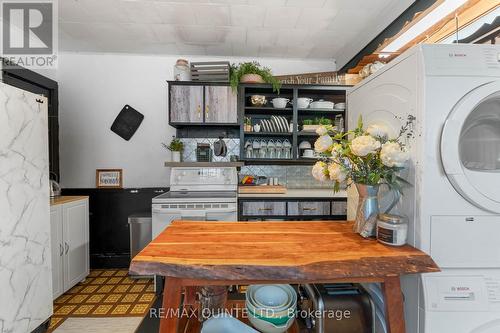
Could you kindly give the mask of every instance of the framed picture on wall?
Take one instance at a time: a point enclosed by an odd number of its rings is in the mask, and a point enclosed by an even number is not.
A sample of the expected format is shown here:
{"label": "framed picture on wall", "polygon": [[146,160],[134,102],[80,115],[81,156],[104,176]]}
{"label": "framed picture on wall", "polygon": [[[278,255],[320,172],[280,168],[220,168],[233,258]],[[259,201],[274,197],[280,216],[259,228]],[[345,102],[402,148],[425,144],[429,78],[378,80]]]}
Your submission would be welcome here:
{"label": "framed picture on wall", "polygon": [[96,169],[96,188],[123,188],[123,173],[122,169]]}

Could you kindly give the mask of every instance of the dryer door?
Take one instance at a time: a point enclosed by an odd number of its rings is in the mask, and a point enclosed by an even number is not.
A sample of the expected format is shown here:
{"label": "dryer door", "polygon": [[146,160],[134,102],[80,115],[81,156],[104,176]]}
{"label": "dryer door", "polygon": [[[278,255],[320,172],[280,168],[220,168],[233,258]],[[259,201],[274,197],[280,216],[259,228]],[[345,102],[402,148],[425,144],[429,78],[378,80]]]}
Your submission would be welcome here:
{"label": "dryer door", "polygon": [[441,140],[441,154],[443,166],[448,178],[459,193],[474,205],[494,213],[500,213],[500,85],[500,81],[494,81],[481,86],[471,91],[457,103],[445,122]]}

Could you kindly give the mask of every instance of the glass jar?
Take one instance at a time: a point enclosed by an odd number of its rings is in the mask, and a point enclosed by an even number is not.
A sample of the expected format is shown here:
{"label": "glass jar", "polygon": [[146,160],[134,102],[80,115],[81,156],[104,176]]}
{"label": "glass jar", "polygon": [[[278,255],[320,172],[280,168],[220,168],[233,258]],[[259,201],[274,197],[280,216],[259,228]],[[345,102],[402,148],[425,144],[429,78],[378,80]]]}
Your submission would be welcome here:
{"label": "glass jar", "polygon": [[209,318],[213,316],[219,315],[224,313],[225,308],[227,300],[228,292],[228,286],[204,286],[199,289],[198,296],[200,304],[198,317],[199,321],[204,321]]}
{"label": "glass jar", "polygon": [[395,215],[391,214],[378,214],[377,225],[377,240],[382,243],[388,245],[397,246],[401,246],[405,245],[407,241],[408,229],[408,220],[406,216]]}

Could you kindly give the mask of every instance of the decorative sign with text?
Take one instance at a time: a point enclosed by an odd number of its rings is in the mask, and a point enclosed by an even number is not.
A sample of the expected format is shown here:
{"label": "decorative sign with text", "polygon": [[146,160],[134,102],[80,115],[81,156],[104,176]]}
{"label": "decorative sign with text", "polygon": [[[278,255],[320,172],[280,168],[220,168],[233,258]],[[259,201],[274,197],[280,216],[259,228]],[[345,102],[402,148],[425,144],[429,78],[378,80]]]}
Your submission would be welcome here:
{"label": "decorative sign with text", "polygon": [[341,79],[341,75],[336,72],[322,72],[320,73],[315,73],[295,74],[289,75],[277,76],[275,77],[284,84],[298,84],[307,85],[311,84],[334,85],[339,85],[343,84],[340,79]]}
{"label": "decorative sign with text", "polygon": [[122,188],[123,184],[122,169],[96,169],[96,188]]}

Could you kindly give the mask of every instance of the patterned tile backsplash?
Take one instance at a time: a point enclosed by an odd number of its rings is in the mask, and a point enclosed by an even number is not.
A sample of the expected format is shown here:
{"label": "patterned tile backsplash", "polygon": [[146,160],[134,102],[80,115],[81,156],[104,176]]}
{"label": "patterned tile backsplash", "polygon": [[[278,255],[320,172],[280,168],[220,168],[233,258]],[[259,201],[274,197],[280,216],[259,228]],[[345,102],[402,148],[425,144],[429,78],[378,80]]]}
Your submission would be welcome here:
{"label": "patterned tile backsplash", "polygon": [[[183,161],[188,162],[196,162],[196,151],[198,143],[209,143],[212,149],[215,142],[220,139],[206,138],[184,138],[180,140],[184,143]],[[227,152],[226,156],[222,157],[213,155],[212,162],[226,162],[230,161],[230,156],[235,155],[239,157],[240,147],[240,139],[230,138],[228,139],[224,139],[227,147]]]}
{"label": "patterned tile backsplash", "polygon": [[[271,177],[275,177],[279,179],[279,183],[290,188],[333,188],[333,182],[322,182],[317,181],[312,177],[311,172],[312,166],[294,166],[272,165],[249,165],[241,168],[240,174],[249,175]],[[198,143],[209,143],[213,149],[213,144],[219,139],[195,138],[185,138],[180,140],[184,143],[183,161],[190,162],[196,161],[196,148]],[[240,139],[230,138],[224,140],[228,149],[228,154],[224,157],[213,156],[213,162],[224,162],[229,161],[231,155],[235,155],[239,157],[240,147]]]}
{"label": "patterned tile backsplash", "polygon": [[311,174],[312,166],[294,166],[272,165],[249,165],[241,168],[240,174],[259,176],[272,177],[278,178],[280,184],[284,185],[288,188],[333,188],[333,183],[329,181],[327,182],[320,182],[314,179]]}

